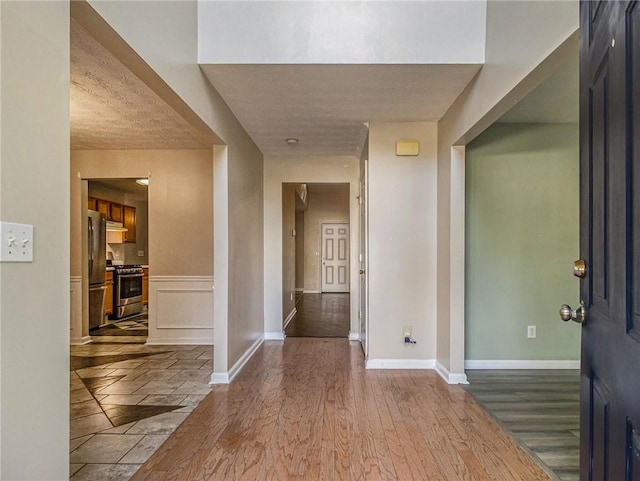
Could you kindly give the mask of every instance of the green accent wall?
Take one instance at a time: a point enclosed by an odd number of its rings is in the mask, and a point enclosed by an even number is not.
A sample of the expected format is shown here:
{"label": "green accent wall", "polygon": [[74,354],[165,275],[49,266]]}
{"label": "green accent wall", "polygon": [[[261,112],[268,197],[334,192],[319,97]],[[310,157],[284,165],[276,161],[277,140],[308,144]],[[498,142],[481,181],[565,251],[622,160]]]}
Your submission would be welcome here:
{"label": "green accent wall", "polygon": [[[577,323],[563,323],[557,314],[562,303],[575,307],[579,300],[579,282],[572,274],[573,261],[579,258],[579,221],[578,126],[574,124],[495,124],[466,147],[466,304],[465,326],[466,360],[579,360],[581,331]],[[537,325],[537,338],[527,338],[527,325]]]}

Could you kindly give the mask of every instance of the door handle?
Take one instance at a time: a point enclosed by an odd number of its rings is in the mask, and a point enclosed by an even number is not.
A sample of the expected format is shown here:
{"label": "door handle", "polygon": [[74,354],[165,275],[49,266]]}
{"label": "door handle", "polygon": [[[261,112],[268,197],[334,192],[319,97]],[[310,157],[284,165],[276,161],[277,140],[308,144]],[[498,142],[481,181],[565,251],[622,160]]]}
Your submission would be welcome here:
{"label": "door handle", "polygon": [[568,304],[563,304],[559,312],[561,320],[566,321],[572,320],[577,323],[581,324],[585,324],[586,320],[587,311],[583,301],[581,301],[579,307],[573,310]]}

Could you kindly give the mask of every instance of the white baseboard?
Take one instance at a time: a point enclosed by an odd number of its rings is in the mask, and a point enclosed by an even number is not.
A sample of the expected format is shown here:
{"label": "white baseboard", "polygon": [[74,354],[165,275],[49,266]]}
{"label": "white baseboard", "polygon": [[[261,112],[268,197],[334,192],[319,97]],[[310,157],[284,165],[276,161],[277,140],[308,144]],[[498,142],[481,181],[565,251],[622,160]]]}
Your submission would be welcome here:
{"label": "white baseboard", "polygon": [[80,338],[71,338],[70,343],[72,345],[83,345],[88,344],[92,342],[92,340],[91,336],[84,336]]}
{"label": "white baseboard", "polygon": [[322,291],[314,290],[304,290],[303,293],[316,294],[320,294],[321,292]]}
{"label": "white baseboard", "polygon": [[286,336],[285,336],[284,332],[265,332],[264,335],[264,340],[284,340]]}
{"label": "white baseboard", "polygon": [[443,379],[449,384],[469,384],[466,374],[462,373],[451,373],[441,362],[436,362],[435,370],[440,376]]}
{"label": "white baseboard", "polygon": [[227,373],[212,373],[210,384],[227,384],[231,382],[258,349],[264,343],[264,337],[260,337],[251,345],[232,367]]}
{"label": "white baseboard", "polygon": [[348,337],[349,341],[358,341],[360,340],[360,336],[359,332],[350,332]]}
{"label": "white baseboard", "polygon": [[429,369],[434,370],[436,362],[435,359],[429,359],[425,360],[419,359],[370,359],[366,361],[366,369]]}
{"label": "white baseboard", "polygon": [[283,329],[285,329],[291,321],[296,314],[297,312],[297,308],[296,310],[295,306],[286,318],[283,323]]}
{"label": "white baseboard", "polygon": [[213,345],[213,339],[209,338],[191,337],[173,337],[169,339],[168,338],[152,337],[148,337],[145,344],[148,345]]}
{"label": "white baseboard", "polygon": [[551,370],[576,369],[580,369],[580,360],[466,360],[464,365],[466,369],[472,370],[489,369],[499,370],[514,369],[519,369],[523,370],[530,369],[547,369]]}

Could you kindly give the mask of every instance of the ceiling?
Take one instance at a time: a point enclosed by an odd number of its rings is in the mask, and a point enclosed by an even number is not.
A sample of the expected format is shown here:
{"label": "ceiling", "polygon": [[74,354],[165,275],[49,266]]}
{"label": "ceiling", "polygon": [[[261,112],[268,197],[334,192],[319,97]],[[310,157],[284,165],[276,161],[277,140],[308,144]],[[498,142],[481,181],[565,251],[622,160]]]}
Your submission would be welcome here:
{"label": "ceiling", "polygon": [[148,198],[148,187],[138,184],[135,179],[92,179],[89,181],[90,185],[100,186],[109,189],[123,192],[136,199],[142,201],[146,201]]}
{"label": "ceiling", "polygon": [[[201,65],[202,69],[263,153],[268,156],[309,155],[361,155],[370,122],[438,121],[482,66],[476,65],[393,65]],[[211,145],[187,122],[76,23],[71,21],[71,82],[70,89],[71,149],[138,149],[207,148]],[[578,121],[578,58],[566,64],[499,120],[503,122],[539,122],[566,123]],[[289,145],[284,141],[290,137],[299,139],[298,145]]]}
{"label": "ceiling", "polygon": [[209,146],[191,126],[148,87],[125,67],[81,27],[72,20],[70,40],[71,51],[70,98],[71,149],[143,149],[208,148]]}
{"label": "ceiling", "polygon": [[[387,122],[438,121],[477,72],[481,65],[462,65],[201,65],[202,69],[261,150],[266,156],[297,155],[360,155],[367,135],[367,123],[376,121]],[[298,145],[292,147],[284,141],[290,137],[299,139]]]}

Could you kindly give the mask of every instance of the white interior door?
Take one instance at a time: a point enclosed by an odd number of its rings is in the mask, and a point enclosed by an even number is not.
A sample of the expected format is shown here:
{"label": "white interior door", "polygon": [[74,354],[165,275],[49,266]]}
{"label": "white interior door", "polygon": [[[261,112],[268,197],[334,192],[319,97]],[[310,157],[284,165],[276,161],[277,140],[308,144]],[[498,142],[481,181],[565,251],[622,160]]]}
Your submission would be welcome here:
{"label": "white interior door", "polygon": [[322,280],[322,292],[349,292],[349,224],[345,223],[322,223]]}

